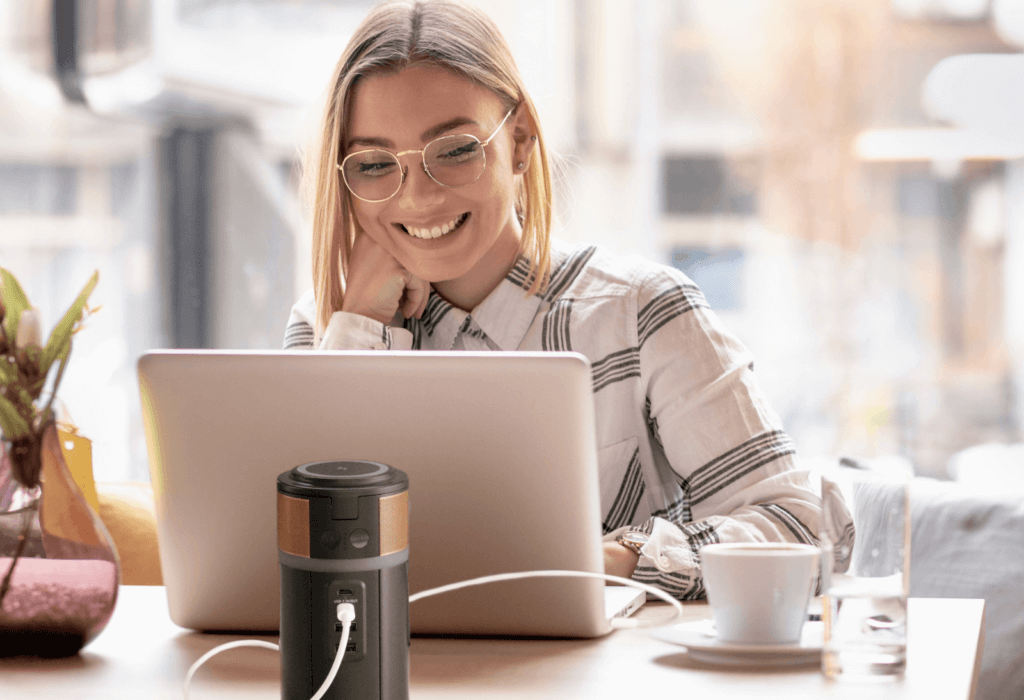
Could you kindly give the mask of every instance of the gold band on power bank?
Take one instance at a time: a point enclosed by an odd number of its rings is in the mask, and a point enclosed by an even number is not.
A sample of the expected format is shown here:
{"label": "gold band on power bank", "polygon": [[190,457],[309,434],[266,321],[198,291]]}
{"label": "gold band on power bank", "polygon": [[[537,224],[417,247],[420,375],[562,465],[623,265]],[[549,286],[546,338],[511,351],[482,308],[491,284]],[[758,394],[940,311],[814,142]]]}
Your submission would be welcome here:
{"label": "gold band on power bank", "polygon": [[278,545],[280,550],[301,557],[309,557],[309,503],[308,499],[296,498],[278,492],[277,497],[277,519]]}
{"label": "gold band on power bank", "polygon": [[[309,520],[309,500],[297,498],[277,493],[277,526],[279,550],[301,557],[310,557],[309,538],[310,533]],[[379,554],[382,556],[399,552],[407,548],[409,542],[408,491],[378,499],[379,525]]]}
{"label": "gold band on power bank", "polygon": [[409,547],[409,525],[408,490],[389,496],[381,497],[378,502],[380,530],[379,541],[380,556],[401,552]]}

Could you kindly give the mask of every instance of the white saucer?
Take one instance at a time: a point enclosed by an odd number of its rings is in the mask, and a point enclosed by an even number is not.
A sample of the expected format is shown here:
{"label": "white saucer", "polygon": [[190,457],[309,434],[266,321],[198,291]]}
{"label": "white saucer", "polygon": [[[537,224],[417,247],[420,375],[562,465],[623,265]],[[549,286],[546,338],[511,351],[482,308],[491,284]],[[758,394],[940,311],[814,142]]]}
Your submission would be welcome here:
{"label": "white saucer", "polygon": [[711,664],[741,666],[783,666],[810,665],[819,663],[823,640],[823,624],[819,621],[809,621],[805,623],[800,644],[772,644],[762,645],[719,642],[712,619],[660,628],[652,631],[651,635],[659,640],[686,647],[690,657],[695,660]]}

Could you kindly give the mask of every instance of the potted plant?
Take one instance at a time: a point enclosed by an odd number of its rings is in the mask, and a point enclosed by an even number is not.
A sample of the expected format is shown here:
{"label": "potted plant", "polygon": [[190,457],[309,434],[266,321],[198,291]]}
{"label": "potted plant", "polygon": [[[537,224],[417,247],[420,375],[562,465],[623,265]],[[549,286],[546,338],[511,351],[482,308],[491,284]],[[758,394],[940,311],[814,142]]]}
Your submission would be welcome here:
{"label": "potted plant", "polygon": [[29,655],[52,657],[74,655],[107,625],[116,601],[119,579],[119,562],[109,534],[76,485],[65,463],[58,437],[53,405],[70,355],[73,337],[91,310],[86,303],[98,280],[96,272],[53,330],[44,346],[41,342],[40,321],[16,278],[0,267],[0,656]]}

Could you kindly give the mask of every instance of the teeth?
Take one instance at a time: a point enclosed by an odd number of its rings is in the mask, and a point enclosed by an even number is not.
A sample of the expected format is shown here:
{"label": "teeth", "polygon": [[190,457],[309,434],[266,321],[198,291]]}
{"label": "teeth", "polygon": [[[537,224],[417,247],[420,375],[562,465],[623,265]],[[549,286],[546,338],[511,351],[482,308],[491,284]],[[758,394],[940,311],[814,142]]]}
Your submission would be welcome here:
{"label": "teeth", "polygon": [[454,230],[463,222],[465,215],[461,215],[451,221],[440,226],[436,226],[432,228],[410,228],[406,227],[407,232],[413,236],[422,239],[428,239],[437,238]]}

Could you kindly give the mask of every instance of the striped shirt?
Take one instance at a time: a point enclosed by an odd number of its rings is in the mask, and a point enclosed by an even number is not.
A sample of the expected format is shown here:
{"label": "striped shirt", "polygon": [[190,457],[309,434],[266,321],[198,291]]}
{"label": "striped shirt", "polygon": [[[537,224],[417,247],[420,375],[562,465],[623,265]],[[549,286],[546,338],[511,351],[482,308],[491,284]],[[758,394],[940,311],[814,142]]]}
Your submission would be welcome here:
{"label": "striped shirt", "polygon": [[552,272],[548,288],[540,294],[527,296],[529,262],[522,256],[504,280],[470,313],[453,306],[433,291],[421,319],[407,319],[402,326],[388,326],[365,317],[343,312],[333,314],[321,340],[315,337],[315,301],[310,290],[293,307],[285,335],[284,348],[538,351],[577,351],[591,362],[598,442],[599,479],[605,536],[610,540],[627,528],[650,533],[632,578],[658,586],[681,600],[701,598],[704,592],[697,549],[706,543],[768,541],[816,543],[821,504],[804,471],[797,469],[795,446],[759,389],[748,350],[724,328],[697,286],[681,272],[635,257],[617,258],[595,247],[572,247],[555,240],[552,249]]}

